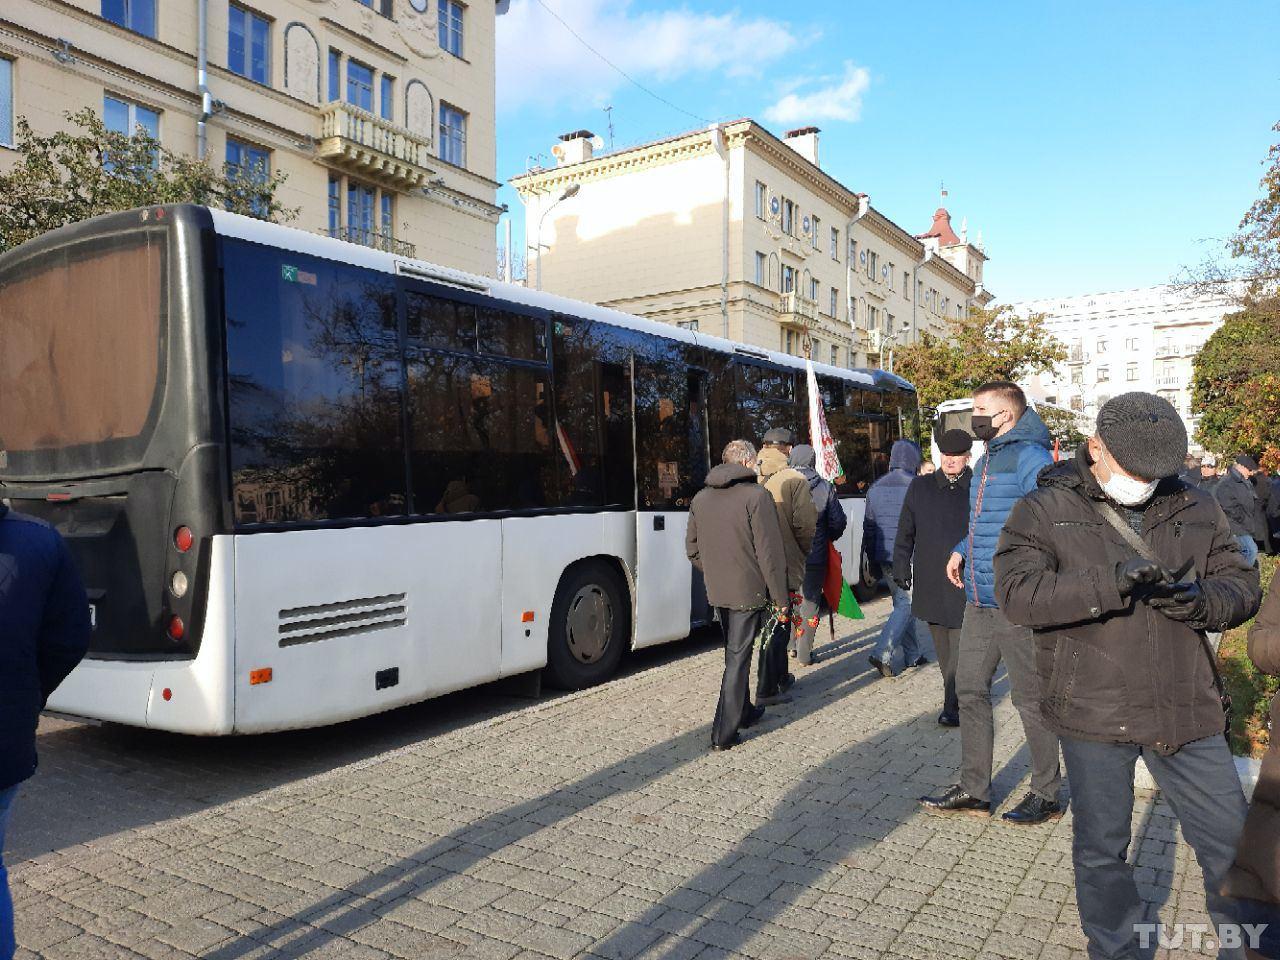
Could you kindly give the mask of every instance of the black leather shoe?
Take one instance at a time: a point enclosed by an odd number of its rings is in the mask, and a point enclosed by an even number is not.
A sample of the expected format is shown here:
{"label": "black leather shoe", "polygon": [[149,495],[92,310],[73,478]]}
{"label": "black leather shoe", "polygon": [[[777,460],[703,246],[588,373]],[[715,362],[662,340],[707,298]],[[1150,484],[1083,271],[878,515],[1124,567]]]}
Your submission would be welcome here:
{"label": "black leather shoe", "polygon": [[930,661],[926,656],[921,655],[910,665],[919,668],[927,665]]}
{"label": "black leather shoe", "polygon": [[745,714],[742,720],[739,724],[740,728],[750,728],[764,717],[765,713],[765,709],[763,706],[755,705]]}
{"label": "black leather shoe", "polygon": [[921,797],[919,801],[929,812],[940,814],[954,813],[975,816],[988,816],[990,812],[990,801],[982,801],[968,794],[958,785],[954,785],[938,796]]}
{"label": "black leather shoe", "polygon": [[788,690],[795,684],[796,680],[795,676],[788,672],[779,682],[779,692],[784,693]]}
{"label": "black leather shoe", "polygon": [[1062,805],[1056,801],[1047,800],[1033,793],[1028,793],[1014,808],[1003,814],[1002,819],[1007,822],[1019,825],[1037,825],[1052,819],[1060,818],[1064,812]]}
{"label": "black leather shoe", "polygon": [[880,660],[879,658],[872,656],[869,660],[870,665],[878,671],[884,678],[891,678],[897,676],[891,665]]}
{"label": "black leather shoe", "polygon": [[940,726],[952,728],[956,728],[960,726],[959,716],[943,712],[938,716],[937,721]]}
{"label": "black leather shoe", "polygon": [[716,752],[721,752],[729,750],[741,742],[740,738],[736,733],[730,740],[723,744],[712,743],[712,750]]}

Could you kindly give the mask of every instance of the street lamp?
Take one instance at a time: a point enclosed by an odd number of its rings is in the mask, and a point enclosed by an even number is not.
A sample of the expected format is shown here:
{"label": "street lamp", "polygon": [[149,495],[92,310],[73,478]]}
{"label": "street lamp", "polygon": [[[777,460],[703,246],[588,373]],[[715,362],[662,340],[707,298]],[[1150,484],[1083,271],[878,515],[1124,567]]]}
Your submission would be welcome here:
{"label": "street lamp", "polygon": [[539,219],[536,234],[537,263],[536,276],[536,289],[540,291],[542,287],[542,274],[541,263],[543,247],[541,241],[542,229],[546,216],[561,202],[577,195],[580,190],[580,184],[572,183],[566,187],[562,194],[550,205],[544,210]]}

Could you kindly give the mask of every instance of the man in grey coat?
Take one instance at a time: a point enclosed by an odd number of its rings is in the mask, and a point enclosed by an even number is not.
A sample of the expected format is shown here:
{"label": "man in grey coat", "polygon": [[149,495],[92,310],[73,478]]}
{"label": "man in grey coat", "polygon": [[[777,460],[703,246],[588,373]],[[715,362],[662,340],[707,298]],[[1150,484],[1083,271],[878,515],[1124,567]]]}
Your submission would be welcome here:
{"label": "man in grey coat", "polygon": [[765,708],[750,704],[748,689],[753,643],[767,624],[771,607],[785,610],[789,602],[786,574],[787,563],[777,511],[771,494],[756,480],[756,448],[747,440],[733,440],[723,449],[722,463],[707,474],[706,487],[693,498],[689,512],[686,547],[689,560],[703,573],[709,602],[716,609],[726,643],[726,663],[712,730],[712,749],[726,750],[739,742],[738,730],[759,721]]}

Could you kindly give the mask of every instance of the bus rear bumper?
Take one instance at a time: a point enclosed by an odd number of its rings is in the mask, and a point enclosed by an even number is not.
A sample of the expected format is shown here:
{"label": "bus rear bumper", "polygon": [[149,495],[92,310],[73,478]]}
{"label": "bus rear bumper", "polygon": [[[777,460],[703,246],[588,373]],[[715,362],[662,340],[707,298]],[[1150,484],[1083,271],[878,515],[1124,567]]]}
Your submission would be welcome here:
{"label": "bus rear bumper", "polygon": [[87,659],[79,664],[48,700],[48,710],[98,720],[197,735],[224,735],[232,732],[234,723],[231,587],[233,570],[233,542],[231,537],[212,538],[209,598],[199,652],[195,659],[176,661],[134,661]]}

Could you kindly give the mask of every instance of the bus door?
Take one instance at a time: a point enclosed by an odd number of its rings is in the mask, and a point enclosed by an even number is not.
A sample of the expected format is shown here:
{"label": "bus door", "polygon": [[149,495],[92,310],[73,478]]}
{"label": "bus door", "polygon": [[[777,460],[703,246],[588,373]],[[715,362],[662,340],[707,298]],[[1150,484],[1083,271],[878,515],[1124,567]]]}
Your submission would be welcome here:
{"label": "bus door", "polygon": [[699,611],[694,609],[695,589],[693,570],[685,551],[689,499],[703,484],[707,471],[707,427],[705,403],[705,375],[684,363],[682,344],[659,344],[633,355],[633,387],[636,475],[636,610],[633,646],[639,648],[688,636],[693,619],[706,619],[705,588],[697,587]]}

